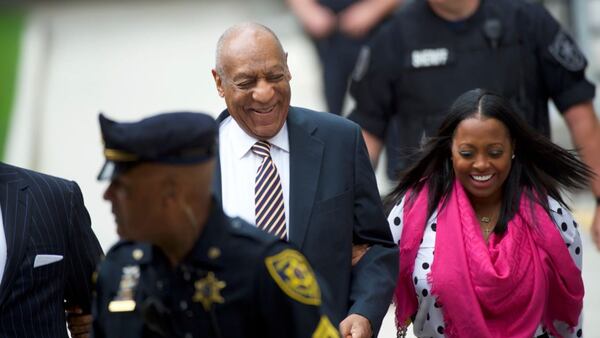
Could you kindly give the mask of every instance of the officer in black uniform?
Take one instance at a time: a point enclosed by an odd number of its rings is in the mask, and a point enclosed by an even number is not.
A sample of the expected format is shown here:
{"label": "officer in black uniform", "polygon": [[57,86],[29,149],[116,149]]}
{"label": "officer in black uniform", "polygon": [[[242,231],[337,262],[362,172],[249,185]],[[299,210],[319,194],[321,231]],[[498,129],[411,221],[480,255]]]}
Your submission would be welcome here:
{"label": "officer in black uniform", "polygon": [[99,268],[97,276],[93,331],[96,338],[111,337],[338,337],[338,332],[323,313],[322,294],[313,271],[303,256],[288,244],[238,219],[228,219],[214,200],[210,190],[214,165],[214,154],[217,129],[215,121],[206,114],[182,112],[162,114],[132,123],[118,123],[100,115],[100,124],[104,141],[106,162],[98,178],[112,180],[103,197],[111,202],[121,240],[109,252]]}
{"label": "officer in black uniform", "polygon": [[[587,150],[600,149],[600,129],[591,104],[596,88],[585,77],[586,60],[572,39],[561,28],[554,18],[540,5],[518,0],[458,0],[450,1],[429,0],[415,1],[404,7],[364,50],[355,68],[351,92],[357,103],[349,118],[361,125],[372,160],[376,165],[383,142],[387,150],[388,160],[387,175],[396,180],[398,171],[410,165],[410,155],[419,145],[424,136],[433,134],[451,103],[460,94],[472,88],[485,88],[501,94],[508,98],[531,125],[546,135],[550,134],[548,99],[551,98],[566,120],[577,146]],[[589,129],[585,131],[578,126],[582,120],[589,121]],[[600,165],[585,161],[599,173]],[[596,196],[600,194],[600,184],[595,185]],[[583,135],[589,132],[589,141]]]}

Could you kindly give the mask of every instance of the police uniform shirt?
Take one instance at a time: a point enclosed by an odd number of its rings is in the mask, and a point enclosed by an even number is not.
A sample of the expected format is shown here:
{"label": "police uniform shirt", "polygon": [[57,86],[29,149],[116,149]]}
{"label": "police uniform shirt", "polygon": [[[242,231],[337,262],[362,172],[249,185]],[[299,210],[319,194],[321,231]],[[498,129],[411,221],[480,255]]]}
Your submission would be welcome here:
{"label": "police uniform shirt", "polygon": [[394,178],[396,167],[406,167],[405,156],[417,149],[424,134],[431,135],[435,133],[441,120],[451,104],[459,95],[470,89],[484,88],[506,96],[531,125],[548,136],[550,132],[547,101],[551,97],[561,113],[576,104],[590,100],[594,97],[595,88],[584,76],[586,60],[571,39],[561,28],[554,18],[540,5],[514,0],[482,0],[480,6],[472,16],[460,22],[449,22],[437,16],[425,1],[415,1],[408,5],[385,26],[363,50],[355,68],[350,91],[357,103],[350,117],[365,130],[386,141],[389,163],[388,174]]}
{"label": "police uniform shirt", "polygon": [[[238,219],[230,220],[215,206],[199,239],[189,255],[174,269],[159,249],[148,245],[121,243],[111,250],[100,267],[97,282],[96,320],[94,324],[95,337],[283,337],[337,337],[337,332],[327,317],[322,313],[321,292],[313,272],[303,256],[288,244],[273,237]],[[127,306],[127,297],[135,302],[135,307]]]}
{"label": "police uniform shirt", "polygon": [[[417,312],[412,323],[415,336],[441,338],[445,337],[444,332],[445,324],[441,309],[436,301],[436,296],[431,294],[431,284],[428,278],[434,259],[434,254],[436,235],[435,226],[437,219],[437,212],[434,213],[427,222],[422,241],[418,250],[414,265],[413,276],[418,303]],[[567,246],[572,259],[581,271],[582,265],[582,244],[577,225],[568,209],[549,196],[548,200],[552,218],[556,225],[560,225],[557,229]],[[392,210],[387,219],[395,242],[399,243],[403,228],[404,198]],[[582,313],[579,313],[579,323],[571,331],[565,323],[559,322],[555,324],[558,331],[564,338],[582,337]],[[553,337],[546,333],[541,323],[532,337]]]}

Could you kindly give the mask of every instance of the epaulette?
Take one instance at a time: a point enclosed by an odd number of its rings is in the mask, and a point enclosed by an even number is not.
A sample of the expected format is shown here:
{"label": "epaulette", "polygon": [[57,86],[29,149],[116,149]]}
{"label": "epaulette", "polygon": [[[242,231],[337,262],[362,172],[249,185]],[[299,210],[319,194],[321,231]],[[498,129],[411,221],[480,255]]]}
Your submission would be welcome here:
{"label": "epaulette", "polygon": [[152,258],[152,247],[150,244],[133,242],[133,241],[121,240],[111,247],[106,256],[106,260],[118,262],[120,264],[142,264],[150,262]]}
{"label": "epaulette", "polygon": [[248,223],[239,217],[229,219],[231,226],[231,232],[233,236],[238,236],[252,239],[258,242],[265,244],[270,244],[279,241],[277,238],[267,233]]}

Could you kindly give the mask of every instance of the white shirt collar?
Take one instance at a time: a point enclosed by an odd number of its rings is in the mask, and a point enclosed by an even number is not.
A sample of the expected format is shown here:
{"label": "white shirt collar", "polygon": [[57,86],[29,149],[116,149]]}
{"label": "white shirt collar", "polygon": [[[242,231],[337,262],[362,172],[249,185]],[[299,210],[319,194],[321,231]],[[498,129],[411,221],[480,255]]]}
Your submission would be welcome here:
{"label": "white shirt collar", "polygon": [[[234,152],[236,158],[242,158],[250,151],[252,146],[259,140],[247,134],[231,116],[229,116],[221,123],[221,127],[228,125],[230,134],[229,135],[232,139],[233,152]],[[275,136],[267,140],[271,144],[289,154],[289,143],[287,123],[286,121],[283,126]]]}

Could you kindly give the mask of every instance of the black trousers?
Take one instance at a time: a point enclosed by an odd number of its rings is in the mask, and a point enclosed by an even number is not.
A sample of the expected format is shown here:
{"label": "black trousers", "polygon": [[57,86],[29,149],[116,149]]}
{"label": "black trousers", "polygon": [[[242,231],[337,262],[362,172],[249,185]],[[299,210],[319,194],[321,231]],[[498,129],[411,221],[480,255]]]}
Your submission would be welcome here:
{"label": "black trousers", "polygon": [[366,39],[355,39],[335,31],[331,36],[314,41],[322,67],[323,74],[322,78],[324,90],[328,111],[337,115],[341,115],[343,111],[343,106],[351,75],[361,48]]}

